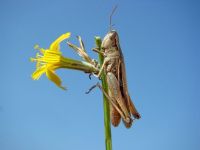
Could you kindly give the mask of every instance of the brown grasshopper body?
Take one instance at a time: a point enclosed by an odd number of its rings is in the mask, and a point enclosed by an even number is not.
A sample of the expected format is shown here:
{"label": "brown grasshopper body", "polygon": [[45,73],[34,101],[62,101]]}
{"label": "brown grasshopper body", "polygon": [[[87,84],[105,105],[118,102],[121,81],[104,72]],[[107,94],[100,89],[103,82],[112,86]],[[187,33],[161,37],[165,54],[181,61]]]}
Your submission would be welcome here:
{"label": "brown grasshopper body", "polygon": [[119,37],[116,31],[112,30],[103,39],[101,47],[104,52],[103,51],[104,58],[104,62],[102,65],[102,67],[99,72],[98,76],[100,76],[103,70],[105,71],[108,87],[108,95],[103,91],[107,96],[110,102],[110,111],[111,121],[114,126],[118,126],[120,122],[121,118],[127,128],[130,128],[132,124],[133,119],[131,117],[132,114],[135,119],[140,119],[140,115],[137,111],[133,103],[132,102],[128,92],[127,84],[125,67],[123,55],[120,46],[119,41]]}

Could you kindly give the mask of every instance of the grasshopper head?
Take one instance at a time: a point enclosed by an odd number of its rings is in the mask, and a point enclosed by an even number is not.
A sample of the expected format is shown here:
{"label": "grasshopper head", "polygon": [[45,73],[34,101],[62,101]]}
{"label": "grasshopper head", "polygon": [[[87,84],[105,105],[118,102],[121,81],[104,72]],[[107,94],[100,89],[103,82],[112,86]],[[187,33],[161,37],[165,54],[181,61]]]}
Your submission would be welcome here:
{"label": "grasshopper head", "polygon": [[102,42],[102,48],[107,49],[111,48],[112,47],[117,46],[117,44],[119,40],[118,33],[114,30],[112,30],[108,32],[104,38]]}

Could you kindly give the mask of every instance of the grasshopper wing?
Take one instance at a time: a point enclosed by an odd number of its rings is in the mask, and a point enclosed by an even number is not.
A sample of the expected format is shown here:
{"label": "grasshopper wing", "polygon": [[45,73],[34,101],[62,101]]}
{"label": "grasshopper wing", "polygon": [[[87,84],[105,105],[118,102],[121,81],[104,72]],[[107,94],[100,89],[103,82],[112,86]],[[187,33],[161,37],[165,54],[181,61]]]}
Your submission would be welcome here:
{"label": "grasshopper wing", "polygon": [[[118,71],[119,77],[120,87],[123,98],[124,97],[127,107],[128,109],[129,107],[129,111],[134,117],[134,118],[138,119],[141,118],[140,114],[139,114],[134,105],[133,102],[132,102],[128,92],[128,88],[127,84],[126,73],[125,65],[123,55],[121,50],[120,45],[118,45],[119,51],[120,49],[120,54],[121,58],[119,63],[119,67]],[[118,43],[120,42],[115,42]]]}

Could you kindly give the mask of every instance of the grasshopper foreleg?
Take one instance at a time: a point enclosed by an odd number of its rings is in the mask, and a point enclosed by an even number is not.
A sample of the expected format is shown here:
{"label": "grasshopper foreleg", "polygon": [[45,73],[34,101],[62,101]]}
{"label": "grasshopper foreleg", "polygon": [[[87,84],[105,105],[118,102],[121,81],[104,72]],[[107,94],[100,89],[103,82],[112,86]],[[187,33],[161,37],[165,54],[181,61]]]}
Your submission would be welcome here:
{"label": "grasshopper foreleg", "polygon": [[105,58],[103,63],[97,76],[95,76],[99,78],[101,75],[103,71],[103,70],[107,64],[110,60],[110,58],[105,57],[107,58]]}
{"label": "grasshopper foreleg", "polygon": [[96,48],[91,49],[95,52],[96,52],[104,56],[104,52],[101,51],[97,48]]}

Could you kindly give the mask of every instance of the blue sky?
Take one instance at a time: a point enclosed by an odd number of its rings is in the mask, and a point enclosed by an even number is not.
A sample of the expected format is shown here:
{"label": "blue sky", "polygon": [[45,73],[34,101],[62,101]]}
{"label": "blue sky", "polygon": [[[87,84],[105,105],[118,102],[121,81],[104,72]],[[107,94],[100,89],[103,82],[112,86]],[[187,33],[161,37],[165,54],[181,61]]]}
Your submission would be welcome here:
{"label": "blue sky", "polygon": [[[78,150],[82,149],[93,150],[101,150],[105,148],[104,141],[103,110],[101,92],[97,89],[88,95],[83,94],[89,87],[97,82],[96,78],[88,79],[88,75],[81,72],[70,70],[57,70],[58,75],[63,79],[63,84],[68,87],[68,91],[64,91],[58,88],[44,76],[38,81],[33,81],[30,77],[35,68],[35,64],[29,62],[29,58],[35,56],[36,52],[33,48],[35,44],[39,44],[42,48],[47,48],[58,36],[69,31],[73,34],[69,41],[77,44],[76,35],[82,36],[89,54],[92,58],[97,58],[96,54],[90,50],[94,45],[94,36],[98,35],[102,37],[107,33],[109,21],[108,17],[114,5],[118,4],[118,8],[113,18],[114,27],[119,33],[121,46],[124,54],[126,66],[129,92],[142,118],[135,123],[131,129],[126,129],[122,124],[117,128],[112,128],[113,150],[127,149],[144,150],[167,150],[171,149],[194,150],[200,150],[200,100],[200,73],[199,69],[200,63],[200,18],[199,2],[194,0],[131,0],[111,1],[104,0],[100,1],[88,0],[81,1],[73,0],[59,0],[55,1],[47,0],[36,0],[32,1],[18,0],[0,0],[0,39],[1,43],[0,104],[0,150],[64,150],[69,149]],[[63,43],[61,48],[64,55],[77,59],[81,59]]]}

